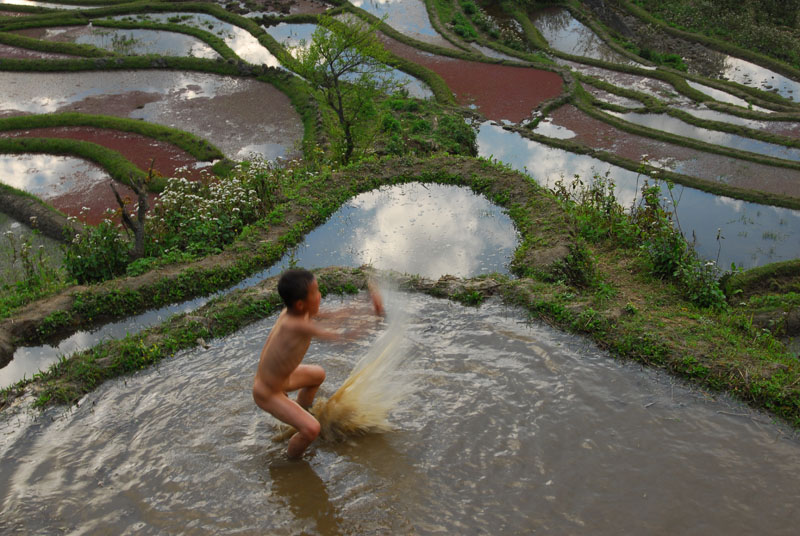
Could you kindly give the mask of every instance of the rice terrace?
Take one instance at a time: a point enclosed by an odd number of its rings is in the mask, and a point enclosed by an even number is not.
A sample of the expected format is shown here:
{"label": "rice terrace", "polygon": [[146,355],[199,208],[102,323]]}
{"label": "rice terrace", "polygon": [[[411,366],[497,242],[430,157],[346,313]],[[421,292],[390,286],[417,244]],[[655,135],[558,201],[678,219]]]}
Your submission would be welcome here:
{"label": "rice terrace", "polygon": [[[800,520],[800,92],[800,0],[206,0],[0,0],[0,534],[795,534]],[[262,367],[276,367],[270,344],[295,327],[286,315],[308,322],[308,341],[289,370],[324,371],[312,388],[286,379],[269,398],[259,399]],[[286,456],[307,431],[264,402],[297,389],[302,421],[320,425],[297,460]],[[317,320],[312,289],[289,300],[286,279],[300,267],[322,299]]]}

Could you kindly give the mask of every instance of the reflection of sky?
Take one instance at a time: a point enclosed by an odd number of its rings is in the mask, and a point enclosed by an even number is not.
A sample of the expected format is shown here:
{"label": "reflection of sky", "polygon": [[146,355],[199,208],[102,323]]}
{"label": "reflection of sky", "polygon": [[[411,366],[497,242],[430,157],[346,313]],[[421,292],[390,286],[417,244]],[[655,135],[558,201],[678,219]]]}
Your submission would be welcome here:
{"label": "reflection of sky", "polygon": [[67,10],[72,9],[86,9],[86,6],[76,5],[57,4],[53,3],[42,2],[27,0],[0,0],[0,4],[19,5],[23,5]]}
{"label": "reflection of sky", "polygon": [[[800,83],[768,69],[738,58],[726,56],[722,77],[735,82],[767,91],[777,90],[778,94],[790,100],[800,101]],[[771,89],[766,88],[771,85]]]}
{"label": "reflection of sky", "polygon": [[614,51],[590,29],[573,17],[567,8],[548,8],[532,14],[531,20],[552,48],[572,55],[583,56],[623,64],[634,64],[634,62]]}
{"label": "reflection of sky", "polygon": [[94,29],[91,33],[78,35],[74,42],[81,44],[87,44],[106,49],[113,49],[112,38],[128,38],[132,37],[136,40],[124,51],[132,55],[156,54],[174,56],[190,56],[199,58],[212,59],[220,56],[204,42],[192,36],[171,32],[144,29],[128,30],[104,28],[105,29]]}
{"label": "reflection of sky", "polygon": [[8,185],[35,195],[43,199],[48,199],[73,191],[75,183],[74,177],[81,175],[80,183],[84,183],[88,180],[92,182],[100,182],[109,178],[105,171],[84,160],[72,157],[40,154],[24,154],[16,155],[0,154],[0,181]]}
{"label": "reflection of sky", "polygon": [[296,57],[296,51],[292,50],[297,48],[303,45],[307,48],[317,27],[315,24],[298,24],[280,23],[276,25],[264,28],[267,33],[280,43]]}
{"label": "reflection of sky", "polygon": [[[280,63],[265,47],[261,45],[255,37],[246,30],[235,25],[220,20],[208,14],[196,13],[184,13],[170,12],[168,13],[149,13],[138,17],[144,19],[164,23],[168,23],[170,18],[181,17],[179,24],[188,25],[208,31],[223,39],[227,45],[240,57],[245,61],[257,65],[265,64],[271,67],[279,67]],[[113,19],[125,19],[131,16],[117,16]]]}
{"label": "reflection of sky", "polygon": [[[492,272],[508,273],[508,265],[517,243],[516,232],[510,219],[499,207],[463,188],[432,184],[424,185],[413,183],[407,185],[387,187],[357,196],[337,211],[328,222],[311,232],[293,255],[297,265],[312,268],[336,265],[357,266],[367,263],[379,269],[389,269],[436,278],[446,274],[466,277]],[[241,283],[245,287],[277,273],[289,265],[288,255],[276,266]]]}
{"label": "reflection of sky", "polygon": [[[714,195],[691,188],[675,186],[673,194],[678,204],[678,218],[682,230],[689,239],[696,235],[696,247],[701,257],[712,260],[719,258],[719,265],[727,269],[731,263],[747,268],[800,257],[800,211],[768,206]],[[541,184],[551,187],[561,177],[567,184],[577,174],[585,182],[596,173],[603,175],[608,172],[615,184],[618,201],[625,207],[630,207],[645,178],[635,173],[603,162],[585,155],[577,155],[532,141],[489,123],[483,123],[478,134],[478,150],[480,156],[491,157],[531,176]],[[718,227],[722,231],[721,252],[716,237]],[[669,193],[664,187],[665,197],[669,198]]]}
{"label": "reflection of sky", "polygon": [[401,33],[412,36],[416,35],[440,37],[430,23],[426,8],[422,0],[351,0],[352,4],[380,18],[387,17],[385,22],[390,26]]}
{"label": "reflection of sky", "polygon": [[712,144],[789,160],[800,161],[800,149],[782,146],[733,134],[703,128],[686,123],[677,118],[664,114],[649,114],[629,113],[623,114],[609,111],[608,113],[629,122]]}
{"label": "reflection of sky", "polygon": [[680,107],[681,110],[699,118],[715,121],[739,125],[758,130],[765,129],[768,122],[744,118],[730,114],[706,108],[701,105],[700,107],[692,106]]}
{"label": "reflection of sky", "polygon": [[[693,88],[709,96],[718,101],[727,103],[747,108],[750,107],[749,103],[743,99],[730,94],[724,91],[713,88],[702,84],[687,80],[687,83]],[[771,113],[771,110],[756,106],[752,106],[752,109],[761,112]]]}

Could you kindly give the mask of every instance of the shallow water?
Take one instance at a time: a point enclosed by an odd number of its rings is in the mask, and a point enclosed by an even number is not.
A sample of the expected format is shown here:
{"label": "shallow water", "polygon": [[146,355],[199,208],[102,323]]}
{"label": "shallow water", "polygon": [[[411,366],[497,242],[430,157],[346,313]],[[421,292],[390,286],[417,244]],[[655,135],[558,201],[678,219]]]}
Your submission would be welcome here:
{"label": "shallow water", "polygon": [[189,13],[170,12],[166,13],[150,13],[138,15],[114,16],[111,20],[144,20],[162,23],[173,22],[198,28],[211,32],[224,40],[227,46],[231,48],[242,60],[257,65],[266,65],[270,67],[281,67],[280,63],[271,52],[259,43],[257,39],[246,30],[230,23],[222,21],[211,15],[200,13]]}
{"label": "shallow water", "polygon": [[297,155],[297,145],[302,138],[303,130],[299,115],[293,108],[287,96],[271,85],[251,79],[192,72],[148,70],[134,71],[99,71],[76,73],[21,73],[0,77],[0,116],[67,111],[112,115],[139,119],[184,130],[204,138],[219,148],[231,159],[241,160],[255,153],[267,159]]}
{"label": "shallow water", "polygon": [[[518,239],[510,218],[496,205],[464,188],[431,184],[411,184],[387,187],[356,196],[331,216],[327,222],[311,232],[297,248],[273,266],[246,279],[231,288],[246,288],[280,273],[292,264],[309,268],[339,265],[357,267],[369,262],[376,268],[398,270],[434,278],[447,274],[466,277],[492,272],[506,273]],[[0,370],[0,389],[48,367],[62,355],[68,355],[95,345],[106,339],[117,339],[164,321],[171,315],[196,309],[214,296],[210,296],[172,305],[104,325],[94,330],[78,332],[54,345],[18,348],[10,364]]]}
{"label": "shallow water", "polygon": [[687,80],[688,85],[697,90],[709,96],[718,101],[766,113],[770,113],[772,111],[765,108],[754,106],[749,103],[744,99],[735,96],[723,91],[693,81]]}
{"label": "shallow water", "polygon": [[766,91],[774,92],[785,98],[796,102],[800,101],[800,82],[799,82],[751,62],[731,56],[726,56],[724,60],[724,67],[719,77]]}
{"label": "shallow water", "polygon": [[[758,204],[710,194],[694,189],[677,185],[672,193],[678,203],[677,213],[682,230],[689,239],[696,236],[696,247],[701,258],[716,261],[721,268],[728,269],[732,263],[745,269],[770,263],[800,257],[800,211]],[[576,174],[585,182],[590,181],[594,174],[607,175],[616,185],[616,195],[622,206],[631,207],[646,177],[585,155],[578,155],[526,139],[495,124],[483,123],[478,133],[478,155],[496,159],[530,175],[541,184],[551,188],[559,178],[569,185]],[[721,242],[716,239],[718,228],[724,238]],[[665,198],[670,199],[668,190],[663,186]]]}
{"label": "shallow water", "polygon": [[401,33],[420,41],[451,49],[458,49],[438,33],[431,24],[425,4],[420,0],[351,0],[352,4],[382,19],[385,17],[385,23]]}
{"label": "shallow water", "polygon": [[91,189],[98,183],[109,181],[110,178],[106,172],[95,164],[79,158],[64,156],[37,154],[0,154],[0,181],[15,188],[25,191],[42,199],[51,201],[67,194]]}
{"label": "shallow water", "polygon": [[78,9],[90,9],[93,7],[88,6],[61,4],[42,2],[31,0],[0,0],[0,4],[17,5],[23,5],[67,10]]}
{"label": "shallow water", "polygon": [[531,12],[530,19],[553,49],[572,55],[588,57],[615,63],[635,65],[636,63],[615,51],[610,47],[596,34],[589,28],[575,18],[568,9],[560,7],[549,7]]}
{"label": "shallow water", "polygon": [[706,108],[704,105],[682,107],[680,109],[699,118],[739,125],[758,130],[789,137],[800,138],[800,121],[781,121],[759,120],[744,118],[734,115]]}
{"label": "shallow water", "polygon": [[619,113],[608,111],[609,114],[629,122],[654,129],[716,145],[769,156],[792,161],[800,161],[800,149],[782,146],[742,136],[708,129],[692,125],[674,117],[664,114]]}
{"label": "shallow water", "polygon": [[[361,534],[505,533],[604,534],[668,532],[672,533],[795,534],[799,511],[800,443],[761,414],[686,387],[652,371],[616,362],[582,340],[542,326],[519,324],[520,313],[494,304],[475,309],[417,295],[386,300],[391,315],[401,309],[408,313],[409,368],[423,388],[391,416],[397,430],[334,444],[317,442],[302,461],[285,462],[284,445],[271,443],[273,420],[254,406],[250,392],[258,353],[274,318],[259,322],[204,349],[183,352],[155,367],[103,385],[73,410],[52,409],[39,416],[31,412],[4,413],[0,426],[0,484],[4,531],[136,534],[178,533]],[[313,344],[306,362],[323,364],[328,375],[321,393],[331,394],[370,344],[367,339],[356,344]]]}
{"label": "shallow water", "polygon": [[173,32],[143,29],[125,29],[89,27],[65,27],[39,29],[35,32],[28,31],[20,32],[32,37],[46,40],[90,45],[127,55],[136,55],[157,54],[171,56],[185,56],[209,59],[214,59],[221,56],[208,45],[196,37]]}

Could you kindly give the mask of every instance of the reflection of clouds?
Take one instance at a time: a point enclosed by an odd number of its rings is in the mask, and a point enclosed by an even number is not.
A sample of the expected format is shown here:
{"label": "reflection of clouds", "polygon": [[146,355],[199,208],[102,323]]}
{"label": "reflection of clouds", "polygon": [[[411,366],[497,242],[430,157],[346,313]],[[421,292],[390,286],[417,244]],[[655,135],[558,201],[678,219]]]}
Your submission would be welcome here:
{"label": "reflection of clouds", "polygon": [[299,24],[279,23],[279,24],[265,28],[265,31],[277,41],[283,45],[294,57],[297,57],[299,51],[308,49],[310,42],[317,27],[315,24]]}
{"label": "reflection of clouds", "polygon": [[134,41],[130,43],[130,55],[158,54],[176,56],[192,56],[201,58],[212,59],[219,56],[209,45],[195,37],[172,32],[144,29],[128,30],[110,29],[104,29],[99,31],[77,35],[73,42],[80,44],[87,44],[108,49],[112,49],[112,39],[133,37]]}
{"label": "reflection of clouds", "polygon": [[415,37],[424,36],[441,38],[431,25],[425,5],[421,0],[355,0],[351,3],[379,18],[386,16],[386,23],[400,32]]}
{"label": "reflection of clouds", "polygon": [[[728,267],[733,261],[738,266],[748,268],[776,261],[800,257],[800,211],[764,205],[718,196],[687,187],[675,186],[673,193],[678,204],[678,219],[681,228],[689,240],[696,236],[696,249],[702,258],[716,260],[719,255],[719,266]],[[615,183],[617,199],[626,209],[636,199],[646,177],[584,155],[578,155],[543,145],[489,123],[483,123],[478,134],[478,155],[501,161],[520,171],[526,172],[544,186],[551,187],[556,180],[562,177],[568,184],[576,173],[586,183],[595,172],[605,174],[608,169],[610,179]],[[716,237],[717,228],[722,228],[724,240],[717,242]],[[670,198],[666,186],[662,185],[664,197]]]}
{"label": "reflection of clouds", "polygon": [[354,229],[351,239],[344,247],[353,251],[360,263],[371,263],[377,267],[436,277],[446,274],[465,276],[476,275],[484,271],[480,267],[493,257],[501,257],[492,262],[494,271],[507,262],[516,243],[516,234],[509,218],[485,199],[465,189],[448,186],[411,184],[362,194],[351,203],[368,214],[365,223]]}
{"label": "reflection of clouds", "polygon": [[552,48],[569,54],[594,58],[617,63],[628,64],[635,63],[612,50],[606,43],[589,28],[573,17],[569,10],[562,8],[551,8],[535,14],[532,21]]}
{"label": "reflection of clouds", "polygon": [[780,95],[791,100],[797,100],[800,96],[800,83],[790,79],[780,74],[760,66],[744,60],[730,56],[727,56],[724,61],[723,77],[741,84],[762,89],[768,85],[777,90]]}
{"label": "reflection of clouds", "polygon": [[800,161],[800,150],[742,136],[704,128],[689,124],[677,118],[664,114],[619,113],[611,111],[606,111],[611,115],[631,123],[717,145],[770,156],[787,160]]}
{"label": "reflection of clouds", "polygon": [[230,23],[222,21],[211,15],[196,13],[192,14],[173,12],[167,13],[147,13],[147,19],[167,23],[169,18],[181,17],[180,24],[190,25],[215,34],[222,38],[233,51],[245,61],[257,65],[265,64],[270,67],[279,67],[280,63],[266,48],[261,45],[255,37],[246,30]]}
{"label": "reflection of clouds", "polygon": [[[745,100],[723,91],[689,80],[686,82],[693,88],[709,96],[718,101],[736,105],[742,107],[746,108],[750,107],[749,103]],[[773,113],[773,111],[757,106],[752,106],[752,110],[768,113]]]}
{"label": "reflection of clouds", "polygon": [[98,167],[84,160],[72,157],[38,154],[31,154],[9,155],[0,155],[0,181],[8,185],[46,199],[52,198],[72,191],[78,181],[71,179],[78,176],[80,184],[98,182],[108,179],[108,175]]}

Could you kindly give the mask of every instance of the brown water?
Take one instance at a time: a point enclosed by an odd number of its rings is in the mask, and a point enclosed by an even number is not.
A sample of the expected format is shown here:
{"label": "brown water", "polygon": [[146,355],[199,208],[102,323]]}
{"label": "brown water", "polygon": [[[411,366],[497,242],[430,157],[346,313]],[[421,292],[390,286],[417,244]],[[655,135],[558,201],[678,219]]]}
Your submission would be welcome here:
{"label": "brown water", "polygon": [[[389,295],[389,313],[408,312],[407,330],[408,369],[422,387],[391,416],[395,431],[339,443],[316,442],[302,462],[284,460],[285,445],[272,443],[272,419],[254,406],[250,391],[258,354],[273,317],[202,349],[183,353],[157,367],[103,386],[72,410],[52,409],[39,416],[22,410],[2,416],[0,439],[2,532],[97,534],[391,534],[656,534],[794,534],[800,511],[795,506],[800,498],[800,443],[760,414],[684,386],[654,372],[619,363],[583,341],[542,326],[521,324],[519,313],[494,304],[474,309],[427,297]],[[353,344],[313,344],[307,362],[323,364],[329,374],[322,392],[329,395],[343,380],[370,341]]]}

